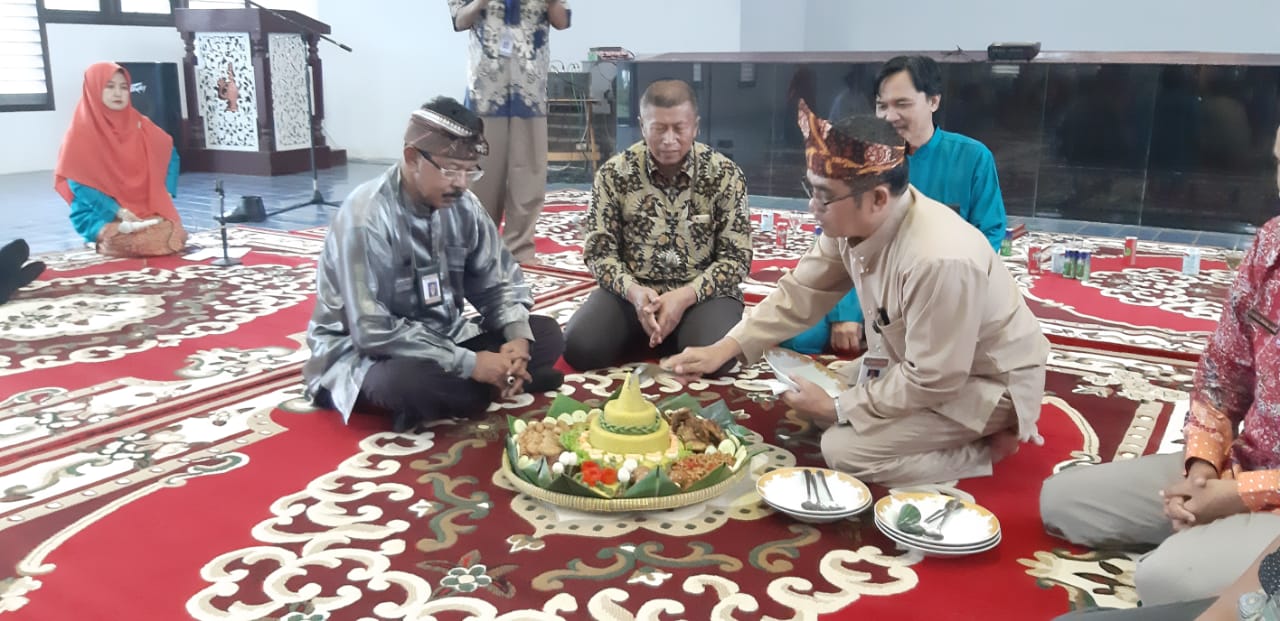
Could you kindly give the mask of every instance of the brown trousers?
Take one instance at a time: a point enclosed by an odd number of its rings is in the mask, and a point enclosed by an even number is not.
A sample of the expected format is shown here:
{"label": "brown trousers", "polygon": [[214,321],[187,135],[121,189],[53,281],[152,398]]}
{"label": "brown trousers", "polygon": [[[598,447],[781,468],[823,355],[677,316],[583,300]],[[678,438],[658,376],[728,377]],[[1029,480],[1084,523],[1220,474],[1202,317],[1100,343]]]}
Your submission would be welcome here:
{"label": "brown trousers", "polygon": [[525,118],[483,117],[485,137],[489,145],[489,154],[479,162],[485,175],[473,185],[472,190],[496,224],[502,227],[504,244],[518,261],[524,263],[535,259],[534,238],[536,222],[543,207],[546,188],[548,138],[546,117]]}

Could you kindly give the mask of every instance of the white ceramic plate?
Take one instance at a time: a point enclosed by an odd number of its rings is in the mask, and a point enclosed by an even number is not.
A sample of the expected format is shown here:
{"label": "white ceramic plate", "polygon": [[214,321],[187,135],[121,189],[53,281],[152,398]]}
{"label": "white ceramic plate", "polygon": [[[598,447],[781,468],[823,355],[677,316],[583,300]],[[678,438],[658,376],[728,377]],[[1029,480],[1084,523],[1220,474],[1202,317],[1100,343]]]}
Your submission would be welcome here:
{"label": "white ceramic plate", "polygon": [[[781,468],[765,474],[757,481],[757,492],[770,505],[793,516],[825,520],[835,514],[835,520],[858,513],[868,507],[871,500],[870,490],[858,479],[842,472],[820,468]],[[803,502],[807,500],[807,490],[803,473],[806,469],[812,471],[816,476],[824,476],[832,496],[843,509],[835,512],[814,512],[803,507]]]}
{"label": "white ceramic plate", "polygon": [[801,513],[789,511],[781,507],[769,504],[778,512],[800,522],[814,524],[821,524],[835,522],[847,519],[853,517],[858,513],[866,509],[866,506],[854,511],[826,514]]}
{"label": "white ceramic plate", "polygon": [[983,552],[993,549],[998,546],[1002,539],[1002,535],[998,535],[990,541],[979,546],[966,548],[942,548],[920,544],[903,540],[891,533],[898,532],[887,528],[877,521],[877,526],[892,540],[900,546],[905,548],[918,550],[926,554],[935,556],[952,557],[964,556]]}
{"label": "white ceramic plate", "polygon": [[802,378],[816,384],[833,397],[844,391],[845,387],[841,378],[834,372],[824,365],[806,356],[785,348],[772,348],[765,353],[765,359],[779,379],[794,387],[794,378]]}
{"label": "white ceramic plate", "polygon": [[959,551],[985,548],[1003,536],[1001,532],[990,538],[975,544],[958,546],[948,545],[937,540],[921,536],[914,536],[899,530],[895,527],[884,523],[877,518],[875,524],[879,530],[894,540],[922,548],[944,550],[955,550]]}
{"label": "white ceramic plate", "polygon": [[941,510],[952,497],[935,493],[912,493],[893,494],[882,498],[876,503],[875,514],[878,521],[898,538],[909,538],[922,544],[943,548],[972,547],[996,537],[1000,532],[999,522],[995,515],[985,508],[972,502],[962,501],[965,506],[953,512],[941,529],[943,540],[928,540],[899,531],[896,527],[898,514],[908,502],[913,505],[921,512],[922,521],[936,511]]}
{"label": "white ceramic plate", "polygon": [[763,499],[766,503],[777,511],[802,522],[811,523],[825,523],[843,520],[863,512],[871,506],[870,499],[861,506],[850,508],[840,512],[818,512],[792,511],[784,507],[772,504],[767,499]]}

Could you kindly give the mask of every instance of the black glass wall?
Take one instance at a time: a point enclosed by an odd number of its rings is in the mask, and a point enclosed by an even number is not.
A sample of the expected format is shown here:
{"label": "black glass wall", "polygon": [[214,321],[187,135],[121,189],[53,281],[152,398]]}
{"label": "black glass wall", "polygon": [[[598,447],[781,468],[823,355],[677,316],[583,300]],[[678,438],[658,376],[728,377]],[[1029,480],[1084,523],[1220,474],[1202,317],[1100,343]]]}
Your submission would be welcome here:
{"label": "black glass wall", "polygon": [[[1203,65],[943,62],[944,95],[935,120],[940,127],[978,139],[990,148],[996,159],[1006,207],[1009,214],[1244,233],[1279,213],[1272,147],[1280,117],[1280,67]],[[615,85],[618,98],[618,149],[640,139],[637,98],[647,85],[663,77],[690,80],[698,94],[701,116],[700,139],[729,155],[744,169],[752,195],[802,197],[799,181],[804,172],[802,142],[796,123],[796,102],[803,97],[822,116],[834,119],[854,113],[873,113],[873,82],[881,62],[651,62],[642,60],[621,65]]]}

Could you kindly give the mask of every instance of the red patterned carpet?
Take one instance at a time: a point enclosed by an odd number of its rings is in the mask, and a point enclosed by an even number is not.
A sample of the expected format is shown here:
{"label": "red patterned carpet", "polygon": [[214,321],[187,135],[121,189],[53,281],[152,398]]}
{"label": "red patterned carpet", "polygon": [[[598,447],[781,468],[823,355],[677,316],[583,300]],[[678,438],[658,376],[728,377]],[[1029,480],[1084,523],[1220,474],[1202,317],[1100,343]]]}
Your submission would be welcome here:
{"label": "red patterned carpet", "polygon": [[[957,486],[997,513],[1005,531],[1004,543],[992,552],[964,559],[927,558],[897,550],[865,520],[806,526],[774,513],[756,497],[750,479],[703,506],[653,514],[595,516],[554,509],[515,493],[498,473],[505,416],[545,409],[550,396],[505,403],[485,419],[444,425],[418,435],[387,433],[383,421],[360,415],[346,428],[334,412],[314,411],[301,401],[296,379],[265,383],[228,399],[177,409],[127,430],[76,442],[57,460],[33,460],[5,468],[4,510],[0,514],[0,561],[13,577],[0,583],[0,609],[14,610],[13,619],[71,619],[86,610],[111,610],[115,619],[287,619],[428,618],[532,618],[826,618],[1047,619],[1068,608],[1068,602],[1132,603],[1130,559],[1071,554],[1041,532],[1035,500],[1039,482],[1059,466],[1154,449],[1189,370],[1184,365],[1153,363],[1137,371],[1123,360],[1081,352],[1056,352],[1042,424],[1046,446],[1026,449],[997,467],[996,476]],[[756,475],[781,465],[817,463],[816,435],[759,389],[769,373],[758,366],[730,379],[691,387],[702,401],[726,399],[769,450],[752,464]],[[601,399],[618,386],[620,371],[570,377],[566,392],[579,399]],[[18,490],[14,481],[56,480],[47,488]],[[678,392],[678,386],[647,385],[648,394]],[[991,582],[1002,585],[998,601],[983,594]]]}
{"label": "red patterned carpet", "polygon": [[[1015,241],[1015,253],[1005,261],[1024,290],[1024,295],[1052,342],[1065,345],[1089,345],[1123,353],[1169,356],[1193,361],[1198,359],[1220,316],[1222,302],[1234,276],[1225,261],[1228,250],[1201,246],[1202,260],[1200,274],[1192,276],[1181,274],[1181,258],[1188,246],[1153,242],[1140,242],[1136,267],[1123,266],[1123,240],[1097,237],[1070,236],[1070,241],[1086,240],[1095,249],[1091,279],[1081,282],[1046,273],[1031,275],[1026,270],[1027,245],[1043,247],[1068,241],[1067,237],[1033,231]],[[587,273],[581,258],[581,222],[586,214],[586,192],[560,192],[549,198],[549,205],[538,225],[537,247],[546,267],[572,273]],[[786,270],[792,268],[812,243],[815,222],[807,213],[789,213],[793,231],[781,246],[775,234],[760,232],[758,223],[767,210],[753,209],[755,259],[746,288],[749,299],[762,299]]]}
{"label": "red patterned carpet", "polygon": [[[1045,447],[1027,447],[996,468],[996,476],[957,485],[1000,516],[1005,539],[996,550],[970,558],[942,559],[899,551],[864,519],[808,526],[774,513],[756,495],[750,479],[704,505],[654,514],[596,516],[554,509],[514,492],[498,472],[506,415],[537,416],[553,395],[527,396],[495,406],[484,419],[440,425],[420,434],[392,434],[385,421],[358,414],[347,427],[334,412],[313,409],[301,399],[302,334],[310,309],[311,269],[320,238],[315,232],[288,234],[238,229],[232,243],[253,248],[243,267],[228,271],[178,260],[107,262],[85,253],[49,257],[53,269],[0,310],[0,389],[0,475],[0,612],[13,619],[267,619],[306,621],[370,618],[406,619],[999,618],[1046,619],[1083,603],[1132,605],[1132,559],[1065,549],[1041,531],[1036,502],[1040,481],[1064,465],[1129,457],[1155,451],[1192,378],[1189,362],[1055,348],[1042,421]],[[751,465],[757,475],[780,465],[820,463],[815,433],[762,390],[771,373],[757,365],[728,380],[709,381],[689,388],[703,402],[725,399],[767,449]],[[528,271],[539,310],[564,322],[592,287],[588,278],[551,267]],[[563,392],[581,400],[602,399],[619,384],[622,370],[570,376]],[[653,396],[683,390],[664,382],[644,387]]]}
{"label": "red patterned carpet", "polygon": [[1015,255],[1005,260],[1023,288],[1024,296],[1052,341],[1065,344],[1091,344],[1122,352],[1153,353],[1197,361],[1217,324],[1235,272],[1226,265],[1227,249],[1201,247],[1202,261],[1198,275],[1182,274],[1182,257],[1188,246],[1140,241],[1136,266],[1125,267],[1122,239],[1089,238],[1094,251],[1092,276],[1085,282],[1068,279],[1050,273],[1028,274],[1026,267],[1027,246],[1034,245],[1042,248],[1056,240],[1043,233],[1032,233],[1015,241]]}
{"label": "red patterned carpet", "polygon": [[[0,461],[44,452],[85,436],[128,425],[173,409],[277,379],[295,380],[300,365],[306,358],[301,339],[313,306],[315,262],[323,241],[304,235],[242,228],[230,230],[230,244],[251,248],[241,267],[226,269],[173,257],[144,260],[112,260],[87,251],[46,256],[49,268],[39,280],[0,308],[0,410],[12,428],[0,431]],[[556,301],[594,286],[588,276],[528,271],[527,280],[537,301]],[[39,420],[42,425],[17,424],[14,420]],[[195,237],[195,243],[210,243],[208,235]]]}

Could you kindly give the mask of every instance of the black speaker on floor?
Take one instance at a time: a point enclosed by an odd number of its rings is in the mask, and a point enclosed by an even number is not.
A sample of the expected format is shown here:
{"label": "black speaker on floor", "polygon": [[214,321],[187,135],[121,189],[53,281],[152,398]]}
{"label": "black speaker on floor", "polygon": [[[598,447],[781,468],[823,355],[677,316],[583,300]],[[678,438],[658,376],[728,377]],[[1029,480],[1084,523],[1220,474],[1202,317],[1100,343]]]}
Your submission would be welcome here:
{"label": "black speaker on floor", "polygon": [[140,112],[173,137],[176,145],[181,135],[182,112],[181,107],[181,93],[177,63],[135,62],[118,62],[128,72],[132,81],[130,88],[132,105]]}
{"label": "black speaker on floor", "polygon": [[263,200],[260,196],[250,195],[241,196],[241,204],[230,214],[225,216],[225,222],[230,223],[261,222],[265,221],[267,217]]}

